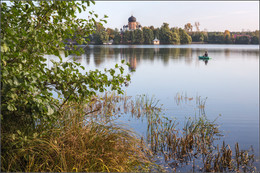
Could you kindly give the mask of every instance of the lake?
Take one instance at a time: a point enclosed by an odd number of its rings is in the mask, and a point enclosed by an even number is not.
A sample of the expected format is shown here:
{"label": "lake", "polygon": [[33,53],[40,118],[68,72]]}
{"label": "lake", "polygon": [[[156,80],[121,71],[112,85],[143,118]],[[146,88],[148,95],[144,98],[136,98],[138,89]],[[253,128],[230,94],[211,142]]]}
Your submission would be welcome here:
{"label": "lake", "polygon": [[[131,72],[131,82],[129,86],[125,88],[127,95],[134,96],[144,94],[158,99],[165,109],[164,114],[170,118],[176,118],[181,126],[187,116],[193,117],[199,114],[199,110],[196,105],[196,97],[205,102],[205,113],[210,120],[217,118],[224,135],[224,140],[234,149],[235,142],[239,142],[241,149],[248,149],[253,146],[255,154],[259,160],[259,45],[193,45],[116,45],[88,46],[84,55],[76,57],[76,60],[86,67],[86,70],[112,68],[123,59],[131,64],[127,71],[135,70],[135,72]],[[123,116],[120,120],[127,122],[129,126],[139,133],[145,136],[146,128],[141,121],[130,119]],[[198,56],[203,55],[206,49],[211,59],[207,61],[199,60]],[[190,99],[180,100],[176,99],[179,95]],[[52,58],[52,56],[46,56]]]}

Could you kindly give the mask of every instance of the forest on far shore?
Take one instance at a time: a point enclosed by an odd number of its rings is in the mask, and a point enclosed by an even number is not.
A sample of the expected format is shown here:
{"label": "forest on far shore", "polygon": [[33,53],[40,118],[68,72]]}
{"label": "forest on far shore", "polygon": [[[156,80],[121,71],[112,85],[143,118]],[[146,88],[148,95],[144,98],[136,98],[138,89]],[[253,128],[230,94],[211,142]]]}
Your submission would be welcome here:
{"label": "forest on far shore", "polygon": [[160,44],[189,44],[194,43],[217,44],[259,44],[259,30],[253,31],[249,31],[233,32],[226,30],[223,32],[216,32],[200,31],[199,27],[199,23],[195,23],[196,31],[193,31],[193,27],[189,22],[183,28],[173,27],[170,28],[168,23],[163,23],[161,27],[156,28],[153,26],[146,27],[142,27],[142,29],[138,29],[131,31],[128,30],[123,32],[116,28],[117,29],[106,28],[100,24],[96,24],[96,32],[89,37],[92,44],[109,44],[107,43],[114,44],[153,44],[153,40],[156,38],[160,40]]}

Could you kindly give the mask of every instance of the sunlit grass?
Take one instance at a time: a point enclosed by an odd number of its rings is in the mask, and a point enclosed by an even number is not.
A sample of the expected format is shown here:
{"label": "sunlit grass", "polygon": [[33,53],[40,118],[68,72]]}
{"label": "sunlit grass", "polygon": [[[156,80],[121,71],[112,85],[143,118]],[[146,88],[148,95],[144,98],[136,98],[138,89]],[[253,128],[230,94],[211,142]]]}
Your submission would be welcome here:
{"label": "sunlit grass", "polygon": [[115,104],[111,105],[114,99],[118,97],[112,97],[107,95],[100,99],[96,98],[88,106],[75,104],[65,105],[61,111],[61,116],[57,119],[57,123],[55,127],[40,133],[36,133],[30,136],[26,136],[18,130],[17,134],[10,135],[6,134],[2,134],[2,153],[1,170],[7,172],[15,172],[19,171],[26,172],[111,172],[120,172],[147,171],[160,168],[150,161],[150,152],[138,136],[132,131],[122,125],[117,124],[110,118],[114,112]]}

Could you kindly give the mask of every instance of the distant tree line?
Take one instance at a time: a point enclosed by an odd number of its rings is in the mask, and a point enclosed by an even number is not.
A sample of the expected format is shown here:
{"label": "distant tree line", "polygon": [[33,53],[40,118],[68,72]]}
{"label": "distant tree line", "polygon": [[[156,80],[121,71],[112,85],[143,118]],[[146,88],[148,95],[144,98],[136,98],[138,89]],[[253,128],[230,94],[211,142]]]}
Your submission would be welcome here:
{"label": "distant tree line", "polygon": [[199,29],[200,24],[199,22],[195,22],[194,27],[195,25],[196,31],[193,31],[193,26],[191,23],[187,23],[184,27],[185,31],[191,36],[192,40],[192,42],[199,42],[213,44],[259,44],[259,30],[254,31],[250,31],[244,32],[246,31],[240,32],[231,32],[228,30],[223,31],[225,32],[214,32],[200,31],[200,27]]}
{"label": "distant tree line", "polygon": [[187,32],[184,29],[175,27],[176,28],[169,28],[169,24],[167,23],[163,23],[163,25],[159,28],[154,28],[153,26],[147,27],[143,27],[142,29],[138,29],[131,31],[127,30],[127,31],[122,32],[117,29],[114,30],[110,28],[106,28],[101,25],[98,24],[96,27],[96,31],[92,36],[90,39],[93,43],[97,44],[101,44],[109,42],[109,40],[113,40],[113,44],[153,44],[153,40],[156,38],[160,40],[160,44],[190,44],[192,41],[191,36],[189,36]]}
{"label": "distant tree line", "polygon": [[154,26],[146,27],[141,28],[143,29],[138,29],[131,31],[127,30],[127,31],[122,32],[117,29],[106,28],[100,24],[96,24],[96,32],[89,37],[90,41],[94,44],[102,44],[107,43],[111,40],[113,40],[113,44],[153,44],[153,40],[156,38],[160,40],[160,44],[189,44],[193,42],[196,43],[196,42],[212,44],[259,44],[259,30],[251,32],[250,31],[244,32],[231,32],[227,30],[223,32],[214,32],[200,31],[199,26],[200,26],[199,22],[195,22],[194,27],[195,25],[196,31],[193,31],[193,24],[187,23],[184,27],[184,29],[176,27],[170,28],[168,23],[163,23],[161,27],[155,28]]}
{"label": "distant tree line", "polygon": [[259,30],[252,32],[231,32],[227,30],[224,31],[226,32],[194,32],[190,33],[193,42],[200,42],[212,44],[259,44]]}

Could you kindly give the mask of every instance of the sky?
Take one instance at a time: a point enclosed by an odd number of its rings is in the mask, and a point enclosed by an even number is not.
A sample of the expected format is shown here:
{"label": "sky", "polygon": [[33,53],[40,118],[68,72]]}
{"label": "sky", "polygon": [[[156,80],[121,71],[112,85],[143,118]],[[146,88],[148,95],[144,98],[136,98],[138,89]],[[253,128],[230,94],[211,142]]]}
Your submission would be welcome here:
{"label": "sky", "polygon": [[[92,10],[99,15],[101,19],[104,15],[108,15],[107,23],[103,26],[115,29],[115,28],[119,29],[128,24],[128,19],[132,14],[142,26],[149,26],[160,27],[164,22],[168,23],[170,27],[177,27],[184,28],[184,24],[191,23],[193,26],[195,22],[199,22],[201,31],[205,30],[210,31],[219,31],[224,32],[225,30],[234,31],[252,31],[259,30],[259,1],[96,1],[96,5],[91,5],[87,10]],[[77,15],[80,18],[86,18],[89,13],[85,12]]]}

